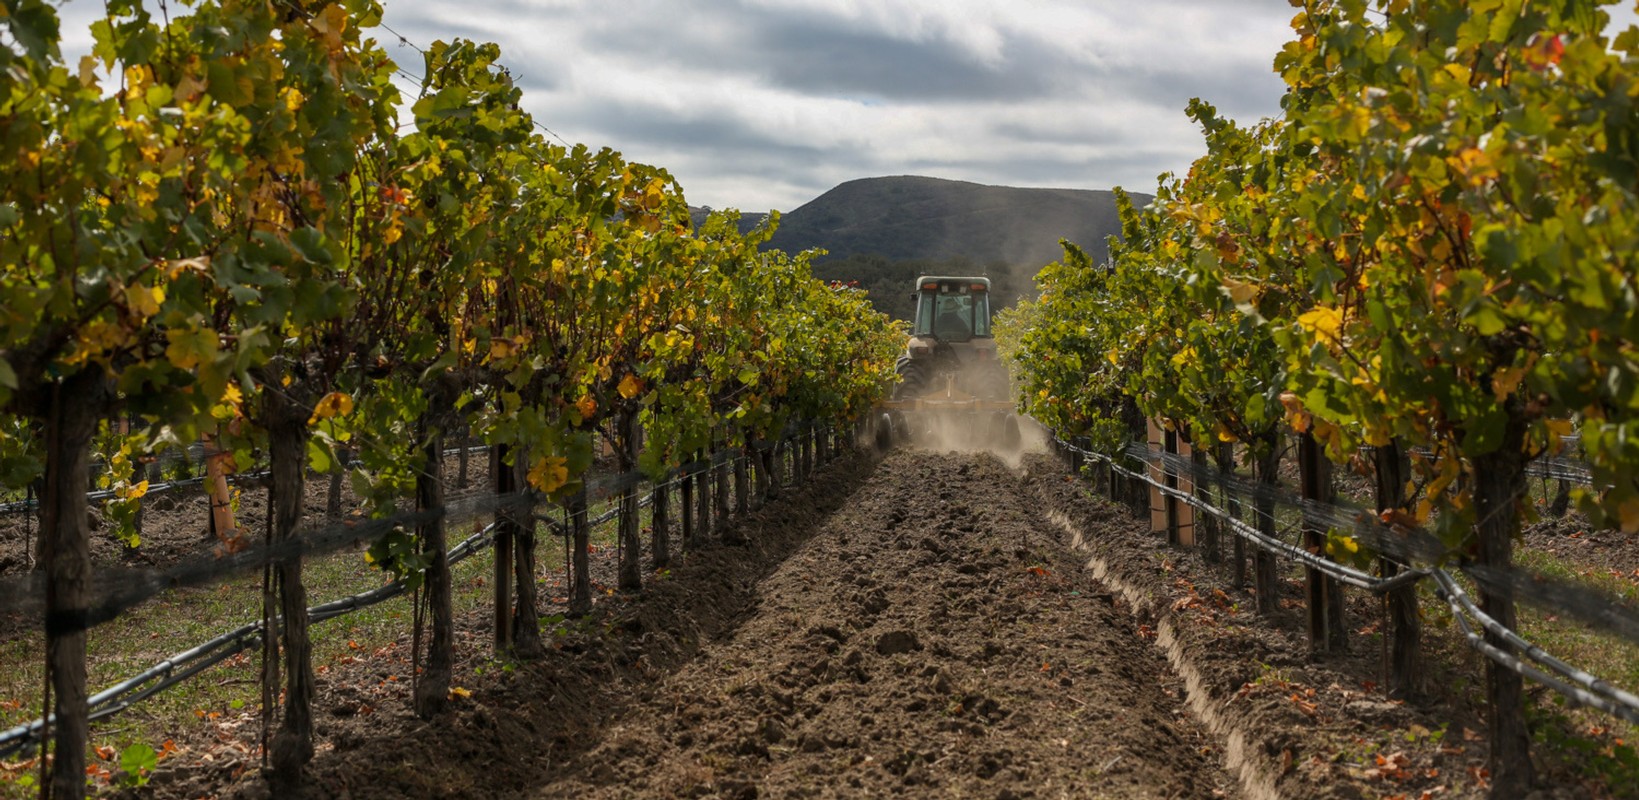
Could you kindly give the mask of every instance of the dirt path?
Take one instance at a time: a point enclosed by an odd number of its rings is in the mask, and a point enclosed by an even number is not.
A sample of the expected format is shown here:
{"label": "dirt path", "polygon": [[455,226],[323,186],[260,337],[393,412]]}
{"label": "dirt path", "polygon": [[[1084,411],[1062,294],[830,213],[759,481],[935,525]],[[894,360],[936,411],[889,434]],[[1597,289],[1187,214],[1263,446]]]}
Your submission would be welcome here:
{"label": "dirt path", "polygon": [[597,743],[545,771],[539,797],[797,797],[902,795],[964,797],[1210,797],[1236,793],[1214,745],[1187,715],[1179,686],[1128,609],[1089,576],[1022,490],[1021,479],[991,457],[898,451],[805,542],[755,586],[744,617],[658,683],[636,688],[634,702],[606,721]]}

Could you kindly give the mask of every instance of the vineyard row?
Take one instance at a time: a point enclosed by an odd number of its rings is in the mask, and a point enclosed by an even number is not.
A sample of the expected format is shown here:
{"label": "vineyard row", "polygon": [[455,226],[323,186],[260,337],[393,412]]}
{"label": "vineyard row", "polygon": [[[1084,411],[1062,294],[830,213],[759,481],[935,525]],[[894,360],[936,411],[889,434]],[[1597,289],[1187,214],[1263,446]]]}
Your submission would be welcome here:
{"label": "vineyard row", "polygon": [[[1435,569],[1456,558],[1497,574],[1511,575],[1531,463],[1554,458],[1574,431],[1588,472],[1571,499],[1596,523],[1639,532],[1639,271],[1639,27],[1608,35],[1600,3],[1321,0],[1299,4],[1291,39],[1273,61],[1287,88],[1281,117],[1241,126],[1198,99],[1188,110],[1205,134],[1207,152],[1183,176],[1163,175],[1153,203],[1140,210],[1121,197],[1122,234],[1100,264],[1071,244],[1064,260],[1040,273],[1040,300],[1022,305],[996,325],[1020,379],[1023,406],[1046,425],[1112,457],[1144,436],[1148,418],[1227,473],[1239,457],[1265,487],[1276,484],[1283,430],[1304,436],[1304,484],[1324,493],[1320,461],[1344,462],[1366,452],[1377,468],[1379,520],[1400,530],[1429,528],[1442,544]],[[1493,659],[1488,674],[1490,768],[1497,796],[1523,796],[1534,780],[1520,674]],[[1342,530],[1305,529],[1303,549],[1339,560],[1376,561],[1385,579],[1411,566]],[[1477,591],[1486,647],[1510,653],[1517,590],[1511,581],[1490,581]],[[1388,600],[1395,625],[1415,626],[1415,594],[1401,586]],[[1340,591],[1322,575],[1311,592],[1311,614],[1327,616]],[[1274,602],[1271,564],[1255,569],[1260,607]]]}
{"label": "vineyard row", "polygon": [[[708,459],[685,464],[657,480],[638,472],[599,477],[588,491],[589,496],[617,497],[649,485],[630,512],[622,503],[584,521],[585,528],[596,529],[640,508],[661,507],[652,517],[650,553],[658,566],[670,551],[674,526],[684,549],[700,547],[713,528],[727,524],[730,518],[710,500],[689,505],[675,523],[668,512],[669,499],[689,484],[689,497],[711,498],[710,473],[725,466],[738,474],[768,466],[776,473],[759,479],[764,491],[751,498],[746,481],[732,490],[718,483],[718,501],[726,507],[729,495],[739,499],[731,514],[742,515],[766,500],[778,482],[797,490],[806,474],[834,456],[842,445],[830,431],[791,431],[778,442],[750,446],[737,454],[723,451]],[[177,566],[122,578],[123,588],[97,600],[94,620],[101,622],[175,588],[218,584],[294,554],[309,559],[372,541],[393,527],[414,525],[429,515],[426,511],[404,512],[359,524],[351,522],[308,531],[293,548],[255,547],[226,559],[203,556]],[[180,652],[89,697],[91,721],[110,718],[237,655],[265,646],[264,620],[242,625]],[[563,538],[574,534],[568,506],[544,504],[541,494],[528,491],[512,497],[487,496],[434,511],[450,526],[490,516],[501,506],[514,507]],[[316,623],[339,617],[402,595],[414,588],[403,576],[374,589],[307,608],[309,622]],[[48,721],[41,718],[0,732],[0,755],[7,755],[38,746]],[[447,561],[452,566],[494,545],[499,523],[491,522],[447,551]],[[36,599],[29,582],[12,579],[0,594],[13,609],[26,608]],[[762,451],[792,463],[784,470],[760,459]],[[277,632],[282,621],[276,618],[266,622]],[[549,512],[555,509],[566,518],[562,523]]]}
{"label": "vineyard row", "polygon": [[[371,515],[384,518],[403,504],[425,512],[444,507],[440,452],[453,432],[467,432],[496,449],[495,494],[508,497],[528,487],[577,511],[598,430],[614,441],[620,471],[659,475],[694,456],[776,436],[790,420],[845,421],[869,409],[887,385],[901,334],[856,291],[815,281],[805,255],[762,251],[776,221],[743,235],[731,213],[693,225],[682,190],[665,170],[627,161],[614,151],[560,146],[541,138],[495,45],[458,40],[428,46],[416,95],[406,98],[392,82],[397,66],[373,36],[382,10],[373,0],[207,0],[156,19],[139,3],[114,3],[94,26],[91,56],[65,64],[56,9],[45,0],[3,0],[0,39],[0,484],[9,493],[36,484],[41,502],[40,558],[45,579],[51,797],[83,797],[88,729],[85,629],[95,586],[84,500],[94,443],[110,468],[110,525],[127,531],[149,487],[137,471],[141,462],[206,437],[229,471],[265,461],[270,511],[263,544],[276,548],[299,540],[305,476],[344,469]],[[263,625],[284,621],[264,653],[282,684],[267,764],[276,795],[294,790],[313,751],[313,678],[301,558],[290,556],[267,567]],[[372,562],[420,590],[428,608],[415,711],[431,717],[447,702],[453,631],[445,525],[436,513],[412,526],[392,529],[371,545]],[[497,632],[521,658],[538,651],[532,525],[501,508],[497,538],[498,576],[510,599],[498,604]],[[584,526],[576,526],[571,613],[591,606]],[[622,524],[620,588],[642,584],[635,527]],[[218,530],[226,553],[252,546],[250,531]],[[118,416],[139,421],[127,430],[108,430],[100,422]]]}

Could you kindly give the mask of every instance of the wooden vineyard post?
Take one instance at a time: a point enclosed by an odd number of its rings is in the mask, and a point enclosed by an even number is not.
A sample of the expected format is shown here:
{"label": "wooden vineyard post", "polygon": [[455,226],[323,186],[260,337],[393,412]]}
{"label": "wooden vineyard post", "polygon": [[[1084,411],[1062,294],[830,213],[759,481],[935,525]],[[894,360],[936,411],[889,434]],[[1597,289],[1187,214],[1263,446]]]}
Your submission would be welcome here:
{"label": "wooden vineyard post", "polygon": [[[1182,544],[1180,533],[1180,518],[1177,498],[1173,495],[1156,491],[1160,503],[1161,513],[1161,522],[1169,545],[1176,546]],[[1160,482],[1168,489],[1176,490],[1178,486],[1178,477],[1165,457],[1177,453],[1177,434],[1174,430],[1166,429],[1161,432],[1161,452],[1163,460],[1160,472]]]}
{"label": "wooden vineyard post", "polygon": [[750,510],[750,483],[749,462],[753,456],[753,450],[748,446],[743,446],[734,462],[734,485],[735,513],[742,517],[748,515]]}
{"label": "wooden vineyard post", "polygon": [[528,488],[518,478],[519,470],[515,465],[512,470],[513,498],[501,509],[501,513],[508,516],[514,542],[513,555],[514,594],[515,600],[512,615],[512,650],[515,655],[525,658],[536,658],[544,654],[537,609],[536,578],[537,524],[534,518],[534,507],[529,495],[522,493]]}
{"label": "wooden vineyard post", "polygon": [[[497,525],[494,535],[494,557],[492,579],[494,598],[494,647],[497,654],[504,652],[512,646],[513,626],[511,617],[512,599],[513,548],[515,529],[508,523],[504,507],[497,515]],[[506,445],[498,445],[491,450],[490,472],[495,494],[503,498],[517,491],[515,466],[506,464],[506,459],[512,454]]]}
{"label": "wooden vineyard post", "polygon": [[686,463],[679,469],[678,482],[680,489],[680,501],[682,536],[682,546],[684,550],[691,550],[698,547],[698,532],[695,514],[696,505],[694,501],[695,485],[692,463]]}
{"label": "wooden vineyard post", "polygon": [[326,517],[332,521],[342,518],[342,496],[343,482],[346,475],[348,466],[352,460],[351,452],[347,447],[337,448],[337,457],[336,462],[332,467],[326,498]]}
{"label": "wooden vineyard post", "polygon": [[813,468],[813,429],[811,425],[805,425],[799,437],[799,443],[800,465],[798,471],[801,479],[801,483],[806,484],[812,476]]}
{"label": "wooden vineyard post", "polygon": [[726,529],[731,507],[731,499],[729,495],[730,481],[730,473],[733,466],[728,459],[721,458],[725,455],[729,455],[733,452],[727,449],[718,452],[713,468],[714,518],[716,528],[721,531]]}
{"label": "wooden vineyard post", "polygon": [[[1174,495],[1172,500],[1171,523],[1175,531],[1177,544],[1191,548],[1197,544],[1195,508]],[[1182,476],[1177,467],[1169,464],[1168,474],[1170,488],[1187,495],[1195,494],[1195,483],[1193,479]],[[1186,438],[1175,431],[1169,431],[1171,449],[1170,454],[1174,456],[1170,463],[1176,464],[1176,457],[1193,457],[1193,450]]]}
{"label": "wooden vineyard post", "polygon": [[[1308,623],[1311,651],[1319,653],[1341,653],[1347,650],[1347,631],[1344,623],[1342,587],[1339,583],[1319,569],[1311,567],[1305,569],[1308,607]],[[1334,499],[1331,464],[1324,454],[1322,446],[1311,433],[1303,433],[1298,440],[1298,456],[1302,497],[1309,504],[1329,505]],[[1328,527],[1306,508],[1303,517],[1303,546],[1310,553],[1324,557]]]}
{"label": "wooden vineyard post", "polygon": [[626,591],[637,591],[641,589],[641,539],[639,533],[638,481],[626,479],[636,470],[640,446],[640,434],[635,411],[621,411],[616,418],[616,445],[622,477],[622,484],[619,496],[618,539],[620,546],[620,560],[617,578],[619,589]]}
{"label": "wooden vineyard post", "polygon": [[748,444],[746,450],[746,459],[753,464],[753,508],[761,508],[770,498],[770,483],[768,473],[768,461],[765,450],[761,446],[754,444]]}
{"label": "wooden vineyard post", "polygon": [[458,450],[456,487],[464,489],[469,485],[470,437],[464,432],[457,440],[459,444]]}
{"label": "wooden vineyard post", "polygon": [[[1211,564],[1222,563],[1220,521],[1215,515],[1203,514],[1199,518],[1199,536],[1205,562]],[[1190,456],[1197,478],[1194,482],[1194,492],[1198,500],[1207,503],[1211,500],[1210,491],[1205,481],[1198,478],[1206,474],[1208,463],[1207,459],[1209,447],[1203,442],[1191,442]]]}
{"label": "wooden vineyard post", "polygon": [[[1257,494],[1253,497],[1253,504],[1256,529],[1265,536],[1272,538],[1278,536],[1275,515],[1274,489],[1278,484],[1278,471],[1282,453],[1282,441],[1279,433],[1270,433],[1265,446],[1267,450],[1256,459]],[[1275,555],[1260,547],[1253,552],[1253,579],[1257,611],[1262,614],[1273,614],[1278,608],[1279,582]]]}
{"label": "wooden vineyard post", "polygon": [[[451,576],[447,555],[445,522],[442,513],[436,514],[417,525],[420,554],[426,565],[423,585],[431,628],[425,665],[415,683],[414,700],[415,713],[423,719],[429,719],[441,712],[446,705],[453,672],[454,629]],[[416,475],[416,510],[422,512],[441,512],[444,507],[442,436],[424,422],[423,468]]]}
{"label": "wooden vineyard post", "polygon": [[671,534],[670,503],[672,478],[668,477],[655,482],[653,490],[651,538],[651,550],[654,568],[658,570],[667,568],[670,564]]}
{"label": "wooden vineyard post", "polygon": [[[1151,533],[1165,533],[1169,546],[1190,546],[1194,544],[1194,509],[1181,501],[1174,495],[1166,493],[1153,486],[1148,486]],[[1151,465],[1148,470],[1152,479],[1168,489],[1186,492],[1193,492],[1192,483],[1181,479],[1178,471],[1166,456],[1187,455],[1189,450],[1176,431],[1165,427],[1157,420],[1151,419],[1147,421],[1148,441],[1151,451],[1161,453],[1160,466]]]}
{"label": "wooden vineyard post", "polygon": [[205,487],[209,499],[211,531],[220,542],[232,542],[241,537],[233,513],[229,489],[226,478],[227,472],[223,462],[232,455],[219,449],[214,435],[204,434],[203,439],[205,456],[206,476]]}
{"label": "wooden vineyard post", "polygon": [[[1421,625],[1415,584],[1405,584],[1386,593],[1385,598],[1389,628],[1384,668],[1385,684],[1391,697],[1402,700],[1412,697],[1417,693],[1416,676],[1419,672]],[[1379,514],[1405,507],[1405,487],[1408,470],[1405,456],[1398,439],[1375,450],[1376,504]],[[1384,553],[1380,561],[1382,577],[1390,578],[1400,573],[1403,564],[1393,556]]]}
{"label": "wooden vineyard post", "polygon": [[[270,746],[270,783],[274,796],[285,796],[297,792],[304,767],[314,753],[312,706],[315,689],[308,624],[307,602],[300,556],[287,556],[271,564],[280,614],[283,618],[282,637],[285,685],[282,720]],[[285,544],[296,539],[301,516],[306,471],[309,407],[293,400],[285,391],[266,391],[264,428],[268,431],[270,462],[270,544]],[[277,658],[277,649],[270,647],[270,657]]]}
{"label": "wooden vineyard post", "polygon": [[[1510,413],[1499,448],[1473,459],[1478,564],[1502,574],[1512,569],[1512,543],[1518,531],[1518,498],[1525,496],[1525,456],[1526,416],[1519,408],[1524,402],[1517,393],[1508,399]],[[1529,737],[1524,714],[1524,687],[1522,675],[1489,659],[1486,664],[1486,694],[1489,707],[1490,766],[1493,778],[1493,796],[1514,796],[1525,793],[1534,781],[1534,766],[1530,758]],[[1519,629],[1512,586],[1505,581],[1482,583],[1478,589],[1480,609],[1506,629]],[[1510,646],[1500,637],[1488,630],[1485,634],[1486,643],[1506,651]]]}
{"label": "wooden vineyard post", "polygon": [[714,528],[712,517],[711,492],[711,480],[713,453],[709,450],[703,452],[694,477],[696,485],[695,500],[696,540],[703,541],[709,537]]}
{"label": "wooden vineyard post", "polygon": [[586,491],[583,486],[569,499],[570,535],[572,580],[568,610],[569,616],[580,617],[590,612],[592,604],[589,561],[589,532]]}
{"label": "wooden vineyard post", "polygon": [[761,468],[759,472],[759,480],[763,483],[765,500],[771,500],[776,498],[780,495],[783,478],[778,470],[779,463],[778,459],[777,444],[767,444],[759,452]]}
{"label": "wooden vineyard post", "polygon": [[[1167,533],[1169,543],[1173,543],[1175,537],[1168,525],[1168,507],[1165,495],[1152,484],[1147,486],[1150,533]],[[1153,419],[1147,419],[1146,424],[1146,448],[1151,453],[1165,453],[1165,438],[1160,425]],[[1146,466],[1147,475],[1155,483],[1162,483],[1164,479],[1162,468],[1151,463]]]}
{"label": "wooden vineyard post", "polygon": [[97,428],[98,408],[107,398],[108,388],[100,370],[84,370],[49,390],[51,395],[45,428],[45,473],[39,555],[46,574],[46,625],[47,666],[55,720],[53,760],[47,789],[55,798],[80,798],[86,794],[85,768],[89,734],[85,614],[90,602],[92,573],[89,529],[84,492],[90,478],[90,444]]}
{"label": "wooden vineyard post", "polygon": [[[1229,480],[1234,470],[1234,444],[1230,442],[1220,442],[1215,455],[1217,469],[1221,477],[1220,488],[1225,498],[1225,511],[1231,519],[1240,520],[1241,506],[1239,495],[1231,490]],[[1244,589],[1246,581],[1246,568],[1245,537],[1233,534],[1231,546],[1231,584],[1236,590]]]}
{"label": "wooden vineyard post", "polygon": [[770,473],[774,496],[781,496],[787,484],[786,461],[787,443],[783,438],[778,440],[771,446],[770,455],[771,468]]}

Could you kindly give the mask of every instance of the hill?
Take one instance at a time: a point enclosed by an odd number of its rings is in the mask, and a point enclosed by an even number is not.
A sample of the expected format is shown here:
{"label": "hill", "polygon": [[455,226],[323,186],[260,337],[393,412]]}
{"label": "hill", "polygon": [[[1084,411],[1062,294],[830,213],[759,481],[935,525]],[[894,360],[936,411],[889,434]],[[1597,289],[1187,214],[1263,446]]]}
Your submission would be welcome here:
{"label": "hill", "polygon": [[[918,176],[864,178],[846,182],[781,217],[780,226],[767,247],[793,252],[819,247],[829,254],[815,262],[815,275],[826,280],[859,281],[880,310],[904,319],[913,312],[908,296],[917,274],[979,274],[991,276],[996,306],[1010,305],[1017,297],[1034,295],[1032,278],[1041,267],[1062,257],[1059,239],[1073,241],[1101,260],[1107,255],[1105,240],[1121,230],[1113,191],[1005,187]],[[744,214],[741,229],[748,229],[763,220],[764,214]],[[697,225],[708,209],[692,209]],[[1151,196],[1133,194],[1134,203],[1147,203]]]}
{"label": "hill", "polygon": [[[1060,258],[1059,239],[1066,238],[1103,257],[1105,239],[1121,230],[1112,191],[1004,187],[925,177],[901,176],[862,179],[846,182],[783,216],[770,246],[792,252],[817,246],[828,250],[832,258],[870,254],[890,260],[963,258],[978,264],[1003,264],[1034,269]],[[1135,202],[1147,202],[1148,196],[1135,196]]]}

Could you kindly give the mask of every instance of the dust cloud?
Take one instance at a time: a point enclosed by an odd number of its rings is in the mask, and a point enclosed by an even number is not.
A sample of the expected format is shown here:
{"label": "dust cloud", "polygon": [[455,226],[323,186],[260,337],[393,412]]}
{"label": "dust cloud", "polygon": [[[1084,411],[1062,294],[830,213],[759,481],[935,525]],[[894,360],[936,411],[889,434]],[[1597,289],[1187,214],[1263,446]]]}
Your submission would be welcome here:
{"label": "dust cloud", "polygon": [[[947,453],[989,453],[1013,470],[1020,469],[1025,454],[1048,454],[1050,437],[1046,429],[1029,417],[979,412],[907,412],[908,446],[918,450]],[[1010,418],[1017,426],[1017,436],[1012,435],[1007,428]]]}

